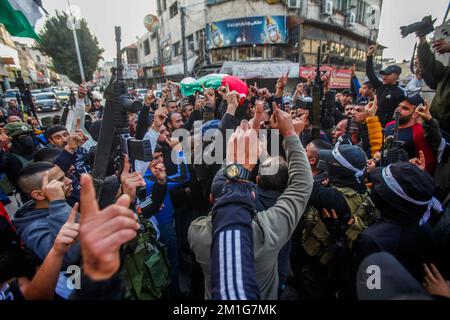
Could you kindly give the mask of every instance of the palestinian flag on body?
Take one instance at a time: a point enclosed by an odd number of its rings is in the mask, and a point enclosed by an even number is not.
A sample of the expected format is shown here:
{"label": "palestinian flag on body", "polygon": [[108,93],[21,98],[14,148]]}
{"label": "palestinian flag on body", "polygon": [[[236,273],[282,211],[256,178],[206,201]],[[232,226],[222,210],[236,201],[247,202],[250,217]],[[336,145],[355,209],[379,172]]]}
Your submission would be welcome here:
{"label": "palestinian flag on body", "polygon": [[248,88],[247,84],[237,77],[224,74],[211,74],[204,77],[198,79],[188,78],[182,80],[180,84],[180,89],[181,93],[185,96],[189,96],[193,95],[198,91],[202,91],[203,87],[217,89],[221,86],[228,84],[230,91],[234,90],[242,96],[247,96],[248,92]]}
{"label": "palestinian flag on body", "polygon": [[0,0],[0,22],[4,25],[6,29],[12,36],[39,39],[39,37],[34,30],[37,22],[44,15],[39,11],[42,6],[41,0]]}

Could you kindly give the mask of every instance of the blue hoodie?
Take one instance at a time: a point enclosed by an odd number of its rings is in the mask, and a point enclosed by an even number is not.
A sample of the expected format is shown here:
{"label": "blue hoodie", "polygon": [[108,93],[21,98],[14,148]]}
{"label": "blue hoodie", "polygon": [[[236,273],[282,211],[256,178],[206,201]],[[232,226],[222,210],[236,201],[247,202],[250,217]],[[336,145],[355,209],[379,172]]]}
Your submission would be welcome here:
{"label": "blue hoodie", "polygon": [[[189,171],[187,166],[185,157],[183,151],[182,151],[177,154],[177,173],[171,176],[167,177],[167,192],[160,210],[155,216],[159,224],[167,224],[173,222],[174,209],[172,201],[170,197],[170,191],[180,187],[189,181],[190,179]],[[157,179],[152,174],[150,169],[147,169],[144,178],[146,182],[147,196],[148,198],[150,196],[152,188]]]}
{"label": "blue hoodie", "polygon": [[[33,252],[43,261],[52,247],[57,236],[61,228],[66,222],[72,209],[65,200],[50,201],[49,208],[41,209],[35,209],[35,202],[31,200],[18,209],[12,220],[13,225],[16,228],[17,234],[27,248]],[[75,242],[70,248],[64,257],[62,268],[63,269],[72,264],[76,264],[80,261],[81,253],[79,242]]]}

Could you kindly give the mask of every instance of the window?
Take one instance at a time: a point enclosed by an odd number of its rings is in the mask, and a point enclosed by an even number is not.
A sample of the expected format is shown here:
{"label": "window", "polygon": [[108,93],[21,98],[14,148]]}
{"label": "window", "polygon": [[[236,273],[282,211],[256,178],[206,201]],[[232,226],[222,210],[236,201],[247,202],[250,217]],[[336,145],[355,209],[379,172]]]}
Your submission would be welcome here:
{"label": "window", "polygon": [[272,58],[284,58],[284,51],[285,51],[283,47],[281,46],[272,46]]}
{"label": "window", "polygon": [[366,2],[364,1],[359,1],[357,5],[356,17],[356,21],[361,24],[366,24],[366,18],[367,18],[366,14],[368,6]]}
{"label": "window", "polygon": [[346,13],[348,8],[348,0],[335,0],[334,3],[334,8],[338,11],[342,13]]}
{"label": "window", "polygon": [[232,48],[228,48],[224,49],[216,49],[211,51],[212,57],[212,62],[215,63],[232,60]]}
{"label": "window", "polygon": [[321,48],[321,41],[319,40],[311,40],[311,51],[309,52],[313,53],[317,53],[319,48],[320,46]]}
{"label": "window", "polygon": [[37,62],[41,62],[41,59],[39,55],[37,55],[36,58]]}
{"label": "window", "polygon": [[180,41],[177,42],[172,45],[172,49],[173,57],[175,57],[179,55],[180,55]]}
{"label": "window", "polygon": [[239,60],[243,61],[244,60],[258,60],[263,58],[264,56],[264,47],[262,46],[253,46],[251,47],[242,47],[238,49]]}
{"label": "window", "polygon": [[190,50],[192,52],[196,51],[195,50],[194,40],[194,36],[193,34],[186,37],[186,42],[188,50]]}
{"label": "window", "polygon": [[144,52],[145,56],[150,54],[150,43],[148,39],[147,38],[144,42]]}
{"label": "window", "polygon": [[311,53],[311,40],[307,39],[302,41],[302,48],[303,52],[307,53]]}
{"label": "window", "polygon": [[172,18],[178,14],[178,2],[176,2],[172,4],[169,8],[170,18]]}

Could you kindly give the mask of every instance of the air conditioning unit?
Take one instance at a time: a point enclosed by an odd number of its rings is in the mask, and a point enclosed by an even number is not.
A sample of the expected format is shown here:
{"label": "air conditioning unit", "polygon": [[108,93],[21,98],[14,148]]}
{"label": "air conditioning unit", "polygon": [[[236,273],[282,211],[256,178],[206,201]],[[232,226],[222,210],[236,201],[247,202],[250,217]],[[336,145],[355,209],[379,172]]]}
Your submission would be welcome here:
{"label": "air conditioning unit", "polygon": [[333,14],[333,1],[331,0],[324,0],[323,3],[322,14],[325,16],[332,16]]}
{"label": "air conditioning unit", "polygon": [[190,41],[187,43],[187,47],[191,52],[192,50],[192,52],[196,50],[195,47],[195,41]]}
{"label": "air conditioning unit", "polygon": [[356,22],[356,14],[354,12],[350,12],[348,18],[348,26],[351,27],[355,26]]}
{"label": "air conditioning unit", "polygon": [[301,8],[301,0],[286,0],[288,8],[295,9],[297,9]]}

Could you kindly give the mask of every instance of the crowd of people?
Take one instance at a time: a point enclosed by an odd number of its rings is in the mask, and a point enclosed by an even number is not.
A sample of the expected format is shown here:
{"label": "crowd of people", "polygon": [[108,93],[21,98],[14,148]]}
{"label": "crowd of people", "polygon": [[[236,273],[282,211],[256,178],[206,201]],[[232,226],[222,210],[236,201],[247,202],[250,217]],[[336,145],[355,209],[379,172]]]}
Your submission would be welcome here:
{"label": "crowd of people", "polygon": [[[425,101],[417,90],[408,91],[398,85],[402,69],[392,64],[376,75],[372,62],[377,46],[371,46],[367,53],[367,81],[361,84],[353,74],[350,89],[337,93],[332,104],[324,101],[333,91],[329,89],[327,75],[323,76],[323,109],[321,122],[313,118],[313,82],[301,82],[289,93],[286,74],[278,80],[274,89],[249,85],[246,97],[224,85],[218,88],[206,88],[189,97],[183,97],[180,90],[168,83],[159,98],[149,89],[138,114],[129,114],[129,132],[136,140],[150,140],[152,160],[148,162],[122,155],[112,152],[101,191],[96,194],[92,177],[102,120],[108,110],[97,97],[87,109],[95,121],[84,122],[84,112],[75,112],[74,125],[68,125],[59,117],[33,118],[22,113],[14,99],[1,109],[0,210],[0,299],[185,299],[202,300],[353,299],[450,298],[450,220],[450,128],[449,67],[438,62],[425,37],[420,36],[417,76],[437,91],[433,101]],[[81,85],[74,108],[85,110],[86,92]],[[13,200],[21,205],[16,212],[7,212],[5,208]],[[433,43],[440,52],[450,52],[450,44]],[[381,280],[371,279],[373,265],[379,266]],[[74,280],[73,271],[78,267],[79,280]],[[372,290],[381,281],[384,287]],[[212,164],[205,157],[216,158]],[[182,140],[179,132],[188,133]]]}

